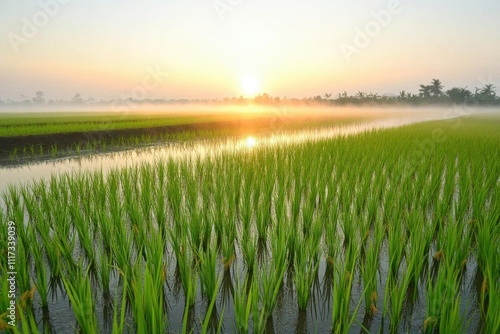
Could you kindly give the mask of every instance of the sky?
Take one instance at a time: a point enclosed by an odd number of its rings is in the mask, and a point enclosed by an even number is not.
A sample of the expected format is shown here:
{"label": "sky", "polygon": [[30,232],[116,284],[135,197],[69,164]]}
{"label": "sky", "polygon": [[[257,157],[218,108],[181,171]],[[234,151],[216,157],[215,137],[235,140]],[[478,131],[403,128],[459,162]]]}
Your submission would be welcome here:
{"label": "sky", "polygon": [[346,92],[353,94],[358,91],[397,94],[403,90],[417,94],[419,84],[427,84],[434,78],[440,79],[447,90],[453,86],[474,88],[492,82],[500,93],[500,1],[492,0],[264,0],[0,0],[0,99],[20,100],[23,95],[31,97],[42,90],[46,99],[70,99],[78,92],[85,98],[105,99],[124,98],[217,98],[267,93],[273,96],[301,97]]}

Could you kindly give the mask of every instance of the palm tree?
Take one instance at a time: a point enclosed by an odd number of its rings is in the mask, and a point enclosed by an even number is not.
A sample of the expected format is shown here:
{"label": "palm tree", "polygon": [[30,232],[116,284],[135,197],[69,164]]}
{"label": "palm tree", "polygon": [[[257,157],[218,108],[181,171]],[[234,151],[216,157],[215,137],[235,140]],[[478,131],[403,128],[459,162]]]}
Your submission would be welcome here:
{"label": "palm tree", "polygon": [[429,98],[430,96],[431,86],[425,85],[420,85],[420,90],[419,88],[420,96],[424,98]]}
{"label": "palm tree", "polygon": [[439,79],[433,79],[430,86],[430,94],[431,92],[433,96],[439,96],[443,94],[443,90],[442,92],[443,86]]}
{"label": "palm tree", "polygon": [[330,99],[332,95],[332,93],[325,93],[324,95],[325,99]]}
{"label": "palm tree", "polygon": [[365,93],[361,91],[358,91],[356,95],[356,98],[360,100],[363,100],[365,97]]}
{"label": "palm tree", "polygon": [[494,90],[495,88],[493,84],[488,84],[481,90],[481,94],[486,97],[493,97],[493,99],[496,95],[496,93]]}
{"label": "palm tree", "polygon": [[467,88],[468,87],[462,88],[454,87],[446,91],[447,96],[448,95],[452,102],[457,103],[462,103],[466,102],[466,100],[472,96],[471,90],[470,92]]}

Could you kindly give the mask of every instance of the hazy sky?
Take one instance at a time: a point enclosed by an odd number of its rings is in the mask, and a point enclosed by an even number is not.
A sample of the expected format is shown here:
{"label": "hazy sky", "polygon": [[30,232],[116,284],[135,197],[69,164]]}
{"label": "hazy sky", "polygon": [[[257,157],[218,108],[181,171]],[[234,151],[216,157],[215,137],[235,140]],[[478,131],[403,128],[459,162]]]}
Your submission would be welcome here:
{"label": "hazy sky", "polygon": [[77,91],[86,97],[105,98],[129,97],[204,98],[244,95],[249,82],[259,82],[259,91],[279,96],[300,97],[330,93],[361,91],[396,94],[402,89],[416,93],[420,83],[428,83],[434,78],[440,78],[446,89],[452,86],[468,86],[471,90],[491,80],[500,92],[500,0],[388,0],[382,1],[340,0],[42,0],[0,0],[0,99],[20,99],[21,94],[32,96],[41,89],[47,98],[70,99]]}

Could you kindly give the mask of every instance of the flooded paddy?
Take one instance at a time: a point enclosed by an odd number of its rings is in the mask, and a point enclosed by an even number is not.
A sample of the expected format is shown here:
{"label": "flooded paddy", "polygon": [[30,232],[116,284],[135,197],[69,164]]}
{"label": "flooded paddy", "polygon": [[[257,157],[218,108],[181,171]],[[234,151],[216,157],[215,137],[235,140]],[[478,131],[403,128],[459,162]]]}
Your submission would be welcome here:
{"label": "flooded paddy", "polygon": [[[119,329],[131,333],[154,329],[160,332],[241,332],[296,333],[435,332],[441,325],[473,333],[483,333],[494,320],[497,304],[491,297],[486,307],[487,292],[493,296],[498,290],[494,257],[498,252],[499,176],[498,119],[464,121],[458,130],[453,128],[457,123],[445,121],[399,127],[426,120],[423,116],[412,119],[388,119],[316,130],[192,143],[176,143],[127,151],[5,168],[0,170],[4,209],[0,221],[15,220],[18,231],[18,264],[26,263],[26,270],[18,272],[19,301],[25,291],[33,291],[31,305],[25,308],[26,315],[41,332],[74,333],[85,326],[104,333]],[[436,128],[443,130],[444,140],[414,165],[408,165],[418,146]],[[66,294],[74,284],[87,293],[73,299]]]}

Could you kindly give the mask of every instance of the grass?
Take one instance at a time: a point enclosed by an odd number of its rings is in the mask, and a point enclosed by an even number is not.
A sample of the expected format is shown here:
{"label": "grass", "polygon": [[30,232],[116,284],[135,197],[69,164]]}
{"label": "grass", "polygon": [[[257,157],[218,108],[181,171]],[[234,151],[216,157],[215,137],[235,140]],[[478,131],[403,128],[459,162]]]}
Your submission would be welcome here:
{"label": "grass", "polygon": [[224,118],[219,115],[204,115],[196,114],[189,116],[158,113],[141,114],[139,113],[130,113],[126,114],[120,113],[86,113],[80,112],[72,113],[69,112],[65,113],[20,113],[4,114],[0,115],[0,137],[51,134],[58,133],[81,132],[86,132],[119,129],[125,129],[144,128],[177,125],[182,124],[190,124],[217,121]]}
{"label": "grass", "polygon": [[[106,174],[99,171],[58,175],[46,180],[7,189],[3,196],[5,206],[0,215],[1,228],[5,230],[8,220],[16,221],[18,242],[18,263],[27,269],[18,273],[18,281],[23,293],[37,286],[33,305],[27,305],[20,318],[21,331],[40,321],[37,309],[52,302],[50,282],[61,279],[79,327],[84,332],[104,331],[96,321],[96,301],[107,296],[116,301],[112,315],[113,331],[120,332],[126,327],[138,332],[192,331],[222,331],[212,320],[222,308],[235,318],[228,320],[237,332],[264,332],[273,318],[281,316],[282,299],[290,298],[301,312],[316,308],[315,284],[319,284],[318,272],[325,272],[334,288],[325,298],[332,316],[331,331],[338,333],[347,333],[360,318],[359,309],[363,304],[367,317],[374,317],[382,306],[382,316],[388,316],[390,332],[401,332],[411,316],[405,309],[408,304],[419,309],[426,319],[417,326],[427,332],[468,331],[467,311],[476,310],[483,330],[496,333],[499,328],[499,267],[497,259],[500,253],[499,203],[500,119],[470,118],[456,130],[451,122],[433,122],[351,136],[223,152],[203,157],[161,160],[113,170]],[[173,328],[167,301],[174,294],[185,308],[182,328]],[[442,130],[444,139],[426,154],[418,153],[422,142],[436,129]],[[469,270],[477,270],[482,282],[478,292],[471,291],[462,283]],[[234,286],[229,299],[220,298],[222,277],[232,273]],[[423,290],[426,301],[417,301],[407,292],[410,288]],[[208,308],[203,321],[196,321],[195,314],[203,302]],[[0,238],[0,250],[5,253],[6,241],[4,233]],[[471,296],[470,307],[466,310],[460,305]],[[5,273],[6,263],[2,256],[0,267]]]}

